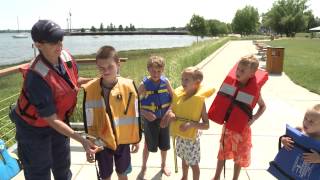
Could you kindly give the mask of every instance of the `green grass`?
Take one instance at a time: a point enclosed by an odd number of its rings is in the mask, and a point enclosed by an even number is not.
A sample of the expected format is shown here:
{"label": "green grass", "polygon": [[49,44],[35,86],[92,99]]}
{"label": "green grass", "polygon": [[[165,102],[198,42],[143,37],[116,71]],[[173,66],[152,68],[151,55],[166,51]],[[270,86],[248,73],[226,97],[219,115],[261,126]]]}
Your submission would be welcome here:
{"label": "green grass", "polygon": [[306,33],[302,32],[304,33],[296,33],[295,37],[298,38],[310,38],[311,34],[312,33]]}
{"label": "green grass", "polygon": [[267,43],[272,46],[283,47],[285,48],[284,67],[284,71],[290,78],[292,80],[297,84],[304,87],[314,93],[320,94],[320,53],[319,49],[320,45],[320,39],[294,38],[296,39],[289,39],[273,41]]}
{"label": "green grass", "polygon": [[[228,41],[230,38],[222,38],[219,40],[208,40],[197,43],[187,47],[175,48],[151,49],[140,50],[122,51],[119,52],[120,57],[126,57],[128,58],[127,62],[121,63],[121,67],[120,70],[121,76],[133,79],[138,84],[147,73],[146,63],[150,55],[158,55],[164,57],[166,61],[165,74],[170,80],[173,86],[176,87],[180,84],[180,72],[186,67],[196,65]],[[0,78],[0,101],[19,92],[22,84],[22,76],[18,73]],[[95,64],[79,64],[79,75],[85,77],[94,77],[98,76]],[[78,98],[77,108],[74,113],[71,121],[76,122],[82,122],[82,106],[83,92],[80,91]],[[0,130],[0,137],[6,141],[14,136],[14,124],[10,124],[7,126]],[[9,118],[1,119],[8,114],[8,109],[0,110],[0,128],[4,125],[10,123]],[[7,107],[10,104],[16,102],[17,96],[4,102],[0,102],[0,109]],[[94,54],[90,55],[76,56],[76,59],[81,58],[95,58]],[[14,141],[10,141],[7,145],[11,146]],[[9,134],[3,135],[11,130]]]}

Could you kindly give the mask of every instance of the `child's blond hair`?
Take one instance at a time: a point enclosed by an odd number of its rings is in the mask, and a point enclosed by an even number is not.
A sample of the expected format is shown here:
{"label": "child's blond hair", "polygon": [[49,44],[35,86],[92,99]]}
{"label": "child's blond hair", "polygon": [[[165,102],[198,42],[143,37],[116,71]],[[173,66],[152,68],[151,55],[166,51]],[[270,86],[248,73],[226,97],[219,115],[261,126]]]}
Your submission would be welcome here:
{"label": "child's blond hair", "polygon": [[319,113],[320,113],[320,104],[315,104],[317,105],[314,105],[311,109]]}
{"label": "child's blond hair", "polygon": [[249,67],[254,73],[258,68],[259,66],[259,61],[257,59],[254,55],[247,55],[245,56],[244,56],[240,59],[239,64],[240,65],[241,63],[241,65]]}
{"label": "child's blond hair", "polygon": [[157,56],[154,55],[150,56],[148,61],[147,64],[147,68],[153,67],[160,68],[164,68],[165,66],[164,58],[160,56]]}
{"label": "child's blond hair", "polygon": [[193,67],[188,67],[183,70],[182,74],[190,74],[195,82],[196,81],[202,82],[203,78],[203,74],[200,70],[199,68],[192,66]]}

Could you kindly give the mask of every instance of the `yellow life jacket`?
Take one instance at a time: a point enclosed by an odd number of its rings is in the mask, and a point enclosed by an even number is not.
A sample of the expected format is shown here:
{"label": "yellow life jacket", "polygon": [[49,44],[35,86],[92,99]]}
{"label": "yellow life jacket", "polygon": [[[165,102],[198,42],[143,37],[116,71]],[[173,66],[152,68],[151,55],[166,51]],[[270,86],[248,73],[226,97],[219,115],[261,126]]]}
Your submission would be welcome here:
{"label": "yellow life jacket", "polygon": [[88,134],[101,139],[109,149],[115,150],[119,144],[133,144],[139,142],[141,138],[141,125],[139,113],[138,96],[134,82],[129,79],[118,77],[118,82],[111,90],[109,97],[109,103],[111,111],[113,117],[110,117],[106,111],[106,107],[100,82],[101,82],[101,78],[95,79],[82,86],[85,92],[84,99],[85,127]]}
{"label": "yellow life jacket", "polygon": [[205,98],[210,97],[215,91],[215,89],[202,86],[201,85],[196,93],[196,94],[186,100],[184,99],[185,93],[182,87],[178,87],[174,92],[173,100],[172,105],[172,110],[174,113],[176,117],[176,121],[173,121],[170,125],[170,133],[172,137],[179,136],[187,139],[194,140],[196,140],[195,139],[197,135],[197,129],[195,128],[191,128],[186,131],[183,132],[179,130],[180,125],[188,121],[193,121],[198,122],[201,118],[201,113],[202,111]]}

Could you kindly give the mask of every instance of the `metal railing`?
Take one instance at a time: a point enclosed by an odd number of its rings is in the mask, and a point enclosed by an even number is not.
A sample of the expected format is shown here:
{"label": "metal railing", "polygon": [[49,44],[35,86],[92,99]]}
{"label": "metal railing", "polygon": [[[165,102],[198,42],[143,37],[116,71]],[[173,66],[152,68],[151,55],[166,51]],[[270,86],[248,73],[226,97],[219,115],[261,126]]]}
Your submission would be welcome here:
{"label": "metal railing", "polygon": [[[13,94],[8,97],[3,98],[5,99],[0,99],[0,139],[4,140],[5,142],[7,147],[9,147],[15,144],[15,124],[11,122],[11,121],[8,114],[9,114],[9,108],[12,104],[16,103],[16,101],[20,92]],[[83,115],[81,106],[83,105],[78,100],[77,107],[74,112],[72,117],[72,121],[77,121],[79,122],[71,123],[71,126],[75,128],[77,130],[81,130],[83,129],[82,116]],[[0,73],[0,77],[5,76],[18,72],[17,68],[18,69],[21,65],[18,65],[18,66],[13,67],[2,70],[2,73]],[[95,59],[89,58],[87,59],[81,59],[77,60],[77,63],[82,64],[93,64],[95,63]],[[125,61],[129,58],[120,58],[120,62],[127,62]],[[81,97],[81,93],[79,93],[77,98]]]}
{"label": "metal railing", "polygon": [[15,125],[11,121],[8,114],[9,114],[9,106],[15,102],[19,93],[16,93],[4,99],[0,100],[0,139],[3,139],[8,147],[14,144],[15,142]]}

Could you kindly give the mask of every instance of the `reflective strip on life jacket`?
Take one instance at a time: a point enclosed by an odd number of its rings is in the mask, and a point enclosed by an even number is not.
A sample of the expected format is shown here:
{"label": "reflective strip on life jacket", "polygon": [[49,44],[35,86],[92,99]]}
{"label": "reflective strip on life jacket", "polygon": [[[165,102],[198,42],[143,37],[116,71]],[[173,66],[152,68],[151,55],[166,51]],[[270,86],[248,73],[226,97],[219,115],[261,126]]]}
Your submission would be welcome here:
{"label": "reflective strip on life jacket", "polygon": [[138,125],[138,118],[136,117],[126,117],[128,118],[114,119],[114,125],[117,127],[124,125]]}
{"label": "reflective strip on life jacket", "polygon": [[44,77],[48,74],[49,70],[49,68],[41,61],[39,61],[35,64],[34,69],[35,70],[39,73]]}
{"label": "reflective strip on life jacket", "polygon": [[219,91],[219,92],[223,92],[225,94],[229,95],[233,97],[236,91],[236,88],[235,87],[225,83],[223,83]]}
{"label": "reflective strip on life jacket", "polygon": [[241,102],[246,103],[246,104],[251,106],[252,103],[254,99],[254,96],[244,92],[240,91],[239,91],[235,99],[236,100]]}
{"label": "reflective strip on life jacket", "polygon": [[101,100],[90,100],[86,101],[85,106],[87,108],[97,108],[104,107],[104,108],[106,107],[103,99],[99,99]]}
{"label": "reflective strip on life jacket", "polygon": [[72,61],[72,60],[70,56],[66,51],[62,51],[61,54],[61,56],[62,54],[64,58],[60,58],[65,62],[67,62]]}

